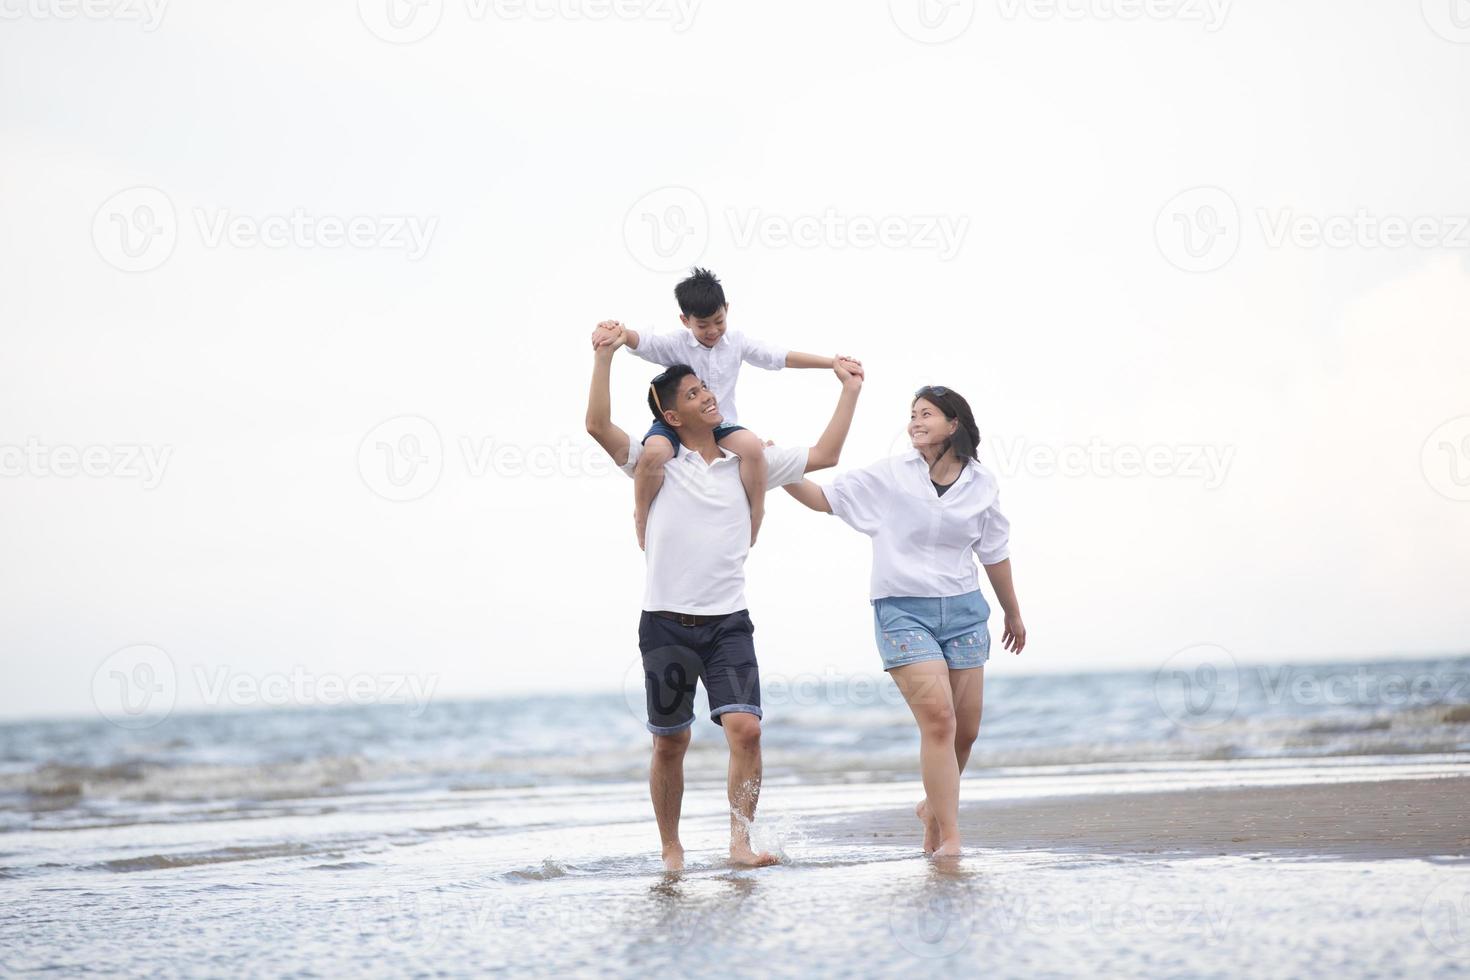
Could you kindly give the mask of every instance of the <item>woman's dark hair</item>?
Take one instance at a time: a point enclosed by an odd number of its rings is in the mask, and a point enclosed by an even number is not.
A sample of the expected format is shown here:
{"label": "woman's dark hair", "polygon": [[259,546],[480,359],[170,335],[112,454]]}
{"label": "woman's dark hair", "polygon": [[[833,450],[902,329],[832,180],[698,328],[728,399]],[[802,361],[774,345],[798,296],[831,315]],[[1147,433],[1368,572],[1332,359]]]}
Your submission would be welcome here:
{"label": "woman's dark hair", "polygon": [[978,460],[978,447],[982,439],[968,402],[955,391],[943,386],[927,386],[917,391],[912,404],[923,398],[933,404],[950,420],[957,421],[958,425],[954,434],[945,441],[945,449],[952,449],[957,457],[965,464]]}
{"label": "woman's dark hair", "polygon": [[702,319],[710,317],[727,305],[725,294],[718,278],[708,269],[695,267],[691,271],[691,275],[682,281],[675,287],[674,294],[681,310],[684,315]]}
{"label": "woman's dark hair", "polygon": [[678,364],[670,367],[652,379],[647,399],[648,404],[655,419],[659,421],[665,421],[662,408],[672,408],[675,404],[676,397],[681,381],[686,377],[696,373],[690,365]]}

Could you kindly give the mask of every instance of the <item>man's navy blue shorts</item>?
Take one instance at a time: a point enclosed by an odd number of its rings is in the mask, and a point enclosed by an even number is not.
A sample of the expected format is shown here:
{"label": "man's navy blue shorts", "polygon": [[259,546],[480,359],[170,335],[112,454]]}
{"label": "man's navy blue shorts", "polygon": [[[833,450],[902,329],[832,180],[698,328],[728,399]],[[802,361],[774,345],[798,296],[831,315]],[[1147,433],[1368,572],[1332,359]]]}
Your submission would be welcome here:
{"label": "man's navy blue shorts", "polygon": [[759,674],[753,643],[753,624],[746,609],[721,617],[700,617],[701,625],[689,626],[644,610],[639,623],[639,643],[644,667],[648,731],[667,736],[685,730],[693,724],[696,680],[703,680],[713,721],[722,725],[721,716],[733,712],[747,712],[761,718]]}
{"label": "man's navy blue shorts", "polygon": [[[668,439],[675,450],[680,447],[681,442],[674,428],[663,421],[655,421],[642,440],[645,445],[649,437],[659,435]],[[722,423],[713,430],[714,438],[717,443],[734,432],[743,431],[744,427],[737,424]]]}

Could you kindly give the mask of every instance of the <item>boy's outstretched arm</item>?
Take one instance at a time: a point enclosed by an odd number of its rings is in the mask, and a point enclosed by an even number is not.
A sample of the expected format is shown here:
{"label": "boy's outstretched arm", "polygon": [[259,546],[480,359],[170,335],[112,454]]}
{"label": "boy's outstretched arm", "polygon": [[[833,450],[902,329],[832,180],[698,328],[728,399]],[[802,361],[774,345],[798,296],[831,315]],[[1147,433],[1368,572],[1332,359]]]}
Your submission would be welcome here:
{"label": "boy's outstretched arm", "polygon": [[842,391],[832,418],[819,440],[809,449],[805,473],[835,466],[838,462],[853,419],[857,402],[864,380],[862,376],[850,370],[842,359],[834,359],[833,371],[842,383]]}
{"label": "boy's outstretched arm", "polygon": [[835,357],[826,357],[803,352],[791,351],[786,356],[785,364],[786,368],[803,369],[833,369],[838,362],[842,362],[849,372],[862,378],[863,370],[861,362],[856,359],[839,355]]}
{"label": "boy's outstretched arm", "polygon": [[629,455],[630,441],[628,434],[612,422],[610,402],[610,374],[613,355],[622,343],[621,339],[616,339],[607,345],[595,348],[594,368],[590,387],[586,420],[586,430],[620,467],[626,464]]}

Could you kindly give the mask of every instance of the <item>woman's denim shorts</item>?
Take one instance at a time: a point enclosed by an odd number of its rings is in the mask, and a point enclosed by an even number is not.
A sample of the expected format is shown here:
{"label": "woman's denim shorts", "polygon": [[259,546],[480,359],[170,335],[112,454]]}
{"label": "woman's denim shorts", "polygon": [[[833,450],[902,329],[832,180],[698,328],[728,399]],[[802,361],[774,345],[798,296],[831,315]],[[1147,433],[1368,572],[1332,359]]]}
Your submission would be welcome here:
{"label": "woman's denim shorts", "polygon": [[948,597],[890,597],[873,600],[876,639],[885,670],[929,660],[945,660],[950,669],[980,668],[988,661],[990,641],[987,623],[990,609],[981,592],[977,590],[963,595]]}

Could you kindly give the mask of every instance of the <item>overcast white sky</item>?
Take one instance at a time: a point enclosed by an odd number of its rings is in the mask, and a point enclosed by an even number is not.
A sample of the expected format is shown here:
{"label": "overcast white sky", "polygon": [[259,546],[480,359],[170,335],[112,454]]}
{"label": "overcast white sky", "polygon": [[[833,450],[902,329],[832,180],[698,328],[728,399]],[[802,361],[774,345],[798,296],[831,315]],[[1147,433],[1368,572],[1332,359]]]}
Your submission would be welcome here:
{"label": "overcast white sky", "polygon": [[[1244,3],[1198,0],[951,1],[595,0],[180,3],[104,0],[79,17],[67,0],[0,0],[0,627],[0,717],[92,712],[97,671],[137,667],[136,644],[166,651],[179,707],[211,703],[201,677],[431,677],[438,697],[617,687],[634,658],[643,565],[631,531],[631,483],[600,463],[583,429],[591,326],[609,316],[646,330],[678,328],[671,287],[696,259],[725,279],[734,327],[796,349],[861,356],[871,373],[842,465],[863,465],[900,448],[910,392],[925,382],[952,385],[973,403],[1013,526],[1014,573],[1032,639],[1019,661],[998,653],[992,671],[1153,668],[1181,648],[1216,643],[1246,662],[1465,652],[1470,641],[1470,213],[1470,14],[1461,1]],[[747,578],[766,673],[873,672],[867,540],[777,494]],[[810,444],[838,394],[830,374],[745,372],[741,422],[779,443]],[[620,354],[613,379],[616,421],[641,433],[648,365]],[[414,477],[387,464],[415,440],[426,461]],[[1125,477],[1132,453],[1155,472]]]}

